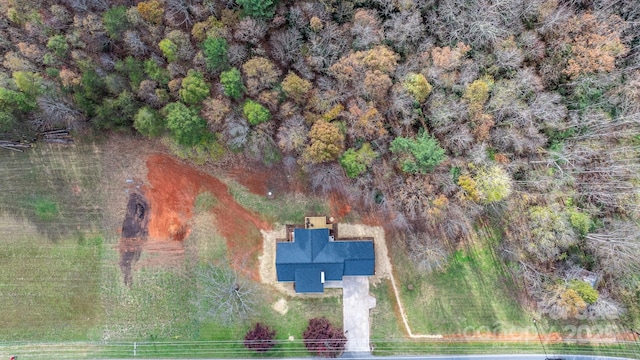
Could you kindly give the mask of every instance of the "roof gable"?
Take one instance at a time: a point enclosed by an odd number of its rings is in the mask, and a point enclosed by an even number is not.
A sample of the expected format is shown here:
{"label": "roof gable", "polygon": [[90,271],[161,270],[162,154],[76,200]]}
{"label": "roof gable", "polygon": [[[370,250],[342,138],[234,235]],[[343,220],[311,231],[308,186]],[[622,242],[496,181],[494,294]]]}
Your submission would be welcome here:
{"label": "roof gable", "polygon": [[322,271],[318,269],[299,269],[295,271],[295,276],[296,292],[312,293],[317,292],[323,292],[324,288],[322,279],[323,275]]}

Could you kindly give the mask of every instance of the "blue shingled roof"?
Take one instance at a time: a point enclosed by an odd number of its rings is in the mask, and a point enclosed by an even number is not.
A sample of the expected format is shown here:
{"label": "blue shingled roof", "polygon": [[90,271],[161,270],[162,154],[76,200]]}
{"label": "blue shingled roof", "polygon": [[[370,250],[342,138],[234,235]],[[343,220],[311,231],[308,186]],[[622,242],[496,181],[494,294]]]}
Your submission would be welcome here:
{"label": "blue shingled roof", "polygon": [[[276,243],[276,268],[278,281],[295,282],[296,292],[317,292],[319,276],[323,271],[325,280],[341,280],[344,275],[351,276],[358,275],[369,276],[374,274],[375,260],[373,241],[329,241],[329,229],[294,229],[294,241]],[[323,290],[323,283],[319,285]]]}
{"label": "blue shingled roof", "polygon": [[296,292],[303,293],[321,293],[324,289],[323,284],[321,280],[321,276],[322,270],[318,269],[297,269],[295,272],[295,276]]}

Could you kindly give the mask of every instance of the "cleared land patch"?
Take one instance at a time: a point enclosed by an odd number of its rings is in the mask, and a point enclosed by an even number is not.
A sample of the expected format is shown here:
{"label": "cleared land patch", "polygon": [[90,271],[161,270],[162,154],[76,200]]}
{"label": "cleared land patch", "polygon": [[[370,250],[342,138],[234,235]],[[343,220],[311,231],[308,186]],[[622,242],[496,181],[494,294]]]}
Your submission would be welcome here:
{"label": "cleared land patch", "polygon": [[198,171],[192,167],[181,163],[169,156],[161,154],[153,154],[147,160],[149,187],[144,191],[153,210],[149,222],[149,239],[170,239],[176,241],[183,241],[190,234],[189,221],[193,215],[193,210],[197,196],[201,193],[208,192],[218,200],[211,208],[216,217],[216,223],[220,234],[226,239],[233,268],[257,280],[257,255],[261,249],[261,238],[259,230],[264,229],[269,229],[270,225],[257,214],[247,210],[237,203],[229,192],[227,186],[215,177]]}
{"label": "cleared land patch", "polygon": [[456,335],[468,333],[472,335],[478,330],[517,327],[524,328],[530,324],[527,315],[518,302],[516,298],[518,288],[505,266],[493,252],[489,239],[481,239],[475,243],[460,248],[449,257],[448,264],[443,272],[433,272],[429,274],[423,274],[412,266],[399,251],[395,252],[396,258],[394,263],[403,265],[397,267],[397,280],[403,302],[407,310],[409,323],[413,331],[417,333],[431,334],[435,333]]}
{"label": "cleared land patch", "polygon": [[41,145],[23,153],[4,151],[0,152],[0,176],[3,180],[0,193],[0,305],[0,317],[3,323],[0,327],[0,337],[4,340],[76,340],[91,339],[102,320],[100,305],[101,261],[103,250],[103,239],[98,230],[101,215],[100,194],[94,191],[101,175],[99,163],[100,151],[92,145],[79,145],[72,147]]}

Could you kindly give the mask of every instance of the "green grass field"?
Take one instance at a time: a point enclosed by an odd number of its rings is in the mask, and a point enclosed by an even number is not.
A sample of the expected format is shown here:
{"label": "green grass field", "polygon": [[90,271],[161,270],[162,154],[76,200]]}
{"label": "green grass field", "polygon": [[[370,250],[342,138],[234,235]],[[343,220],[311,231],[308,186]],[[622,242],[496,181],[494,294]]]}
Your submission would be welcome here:
{"label": "green grass field", "polygon": [[[519,290],[503,262],[494,253],[492,247],[493,239],[483,238],[475,244],[455,252],[450,256],[448,265],[443,272],[434,272],[426,275],[413,268],[408,261],[400,261],[396,259],[395,264],[403,264],[397,271],[401,295],[408,312],[410,325],[415,333],[430,334],[458,334],[473,333],[477,331],[501,331],[499,329],[522,328],[532,324],[516,299]],[[396,254],[398,258],[403,254]],[[409,285],[414,286],[411,291]]]}
{"label": "green grass field", "polygon": [[[0,196],[0,316],[0,358],[17,353],[22,358],[131,357],[134,344],[139,344],[136,355],[165,357],[186,356],[254,356],[242,347],[242,338],[255,321],[260,321],[276,328],[279,342],[272,354],[306,355],[300,336],[311,317],[326,316],[336,325],[341,326],[341,296],[300,300],[286,298],[289,310],[284,316],[270,306],[282,296],[270,289],[258,286],[258,307],[250,319],[222,326],[215,319],[199,318],[196,305],[197,291],[194,270],[199,263],[226,264],[226,240],[216,233],[214,217],[207,211],[217,200],[206,195],[200,196],[191,226],[192,232],[186,242],[183,259],[167,266],[143,266],[134,270],[134,281],[130,288],[123,284],[117,246],[118,234],[104,227],[102,200],[110,195],[100,191],[119,187],[103,186],[103,153],[95,145],[78,145],[74,147],[43,146],[20,153],[0,151],[0,178],[4,179]],[[290,198],[270,202],[248,193],[238,185],[232,192],[249,207],[276,221],[301,218],[307,210],[323,206],[319,201],[297,201],[297,206],[287,207]],[[139,262],[153,264],[155,255],[143,252]]]}
{"label": "green grass field", "polygon": [[80,146],[73,148],[50,146],[45,145],[22,153],[5,151],[0,152],[0,189],[0,317],[3,323],[0,327],[0,338],[4,340],[87,340],[95,338],[97,329],[102,320],[100,304],[101,270],[103,247],[103,238],[99,232],[100,208],[100,194],[93,193],[101,174],[98,149],[92,146]]}
{"label": "green grass field", "polygon": [[640,358],[640,345],[633,342],[612,344],[602,343],[546,343],[544,349],[539,341],[514,341],[508,342],[502,341],[480,340],[470,341],[462,339],[420,339],[412,340],[407,338],[399,324],[395,307],[395,299],[390,290],[391,286],[388,281],[372,287],[371,292],[377,299],[376,307],[372,311],[371,336],[371,343],[374,349],[373,353],[378,356],[436,354],[450,355],[461,354],[502,354],[513,353],[544,354],[545,349],[552,358],[554,354],[578,354],[621,357],[630,358]]}
{"label": "green grass field", "polygon": [[329,209],[327,203],[321,199],[298,194],[280,194],[273,199],[271,199],[248,192],[246,188],[234,181],[228,180],[229,191],[233,196],[236,201],[244,207],[264,215],[269,221],[282,224],[291,223],[303,223],[304,217],[310,214],[329,214]]}

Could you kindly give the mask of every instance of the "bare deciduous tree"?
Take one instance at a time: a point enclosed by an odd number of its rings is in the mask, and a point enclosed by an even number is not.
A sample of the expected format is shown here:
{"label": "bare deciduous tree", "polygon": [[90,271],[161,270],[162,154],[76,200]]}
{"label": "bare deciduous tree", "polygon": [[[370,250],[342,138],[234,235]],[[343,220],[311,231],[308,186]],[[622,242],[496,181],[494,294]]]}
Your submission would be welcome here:
{"label": "bare deciduous tree", "polygon": [[394,187],[393,192],[393,199],[394,207],[401,210],[410,219],[415,220],[424,216],[426,211],[429,206],[429,195],[431,195],[433,191],[433,185],[428,183],[425,176],[415,176],[407,177],[404,184]]}
{"label": "bare deciduous tree", "polygon": [[255,308],[258,302],[258,293],[256,288],[248,281],[243,279],[235,272],[228,268],[215,267],[209,264],[198,269],[197,276],[197,284],[199,288],[198,308],[200,316],[212,318],[226,324],[242,321],[255,312]]}
{"label": "bare deciduous tree", "polygon": [[542,92],[536,95],[535,99],[532,102],[530,108],[532,115],[542,123],[544,127],[548,128],[561,129],[565,127],[565,122],[568,112],[567,108],[562,102],[563,100],[561,95],[557,93]]}
{"label": "bare deciduous tree", "polygon": [[240,66],[248,59],[249,53],[246,46],[242,44],[233,43],[229,45],[227,53],[228,59],[230,64],[236,67]]}
{"label": "bare deciduous tree", "polygon": [[513,37],[507,39],[499,42],[495,50],[496,59],[496,63],[499,67],[510,70],[517,69],[521,67],[524,57],[522,50],[518,46],[515,41]]}
{"label": "bare deciduous tree", "polygon": [[617,212],[627,215],[635,216],[640,208],[640,186],[637,181],[640,176],[640,167],[636,160],[640,150],[637,146],[622,146],[612,147],[597,140],[573,141],[565,145],[561,152],[555,153],[563,163],[562,168],[566,169],[574,178],[576,188],[580,196],[588,202],[596,206],[602,206],[608,212]]}
{"label": "bare deciduous tree", "polygon": [[194,21],[194,18],[190,11],[191,0],[168,0],[165,6],[165,18],[168,23],[176,27],[180,27],[183,26],[187,27],[192,25]]}
{"label": "bare deciduous tree", "polygon": [[247,121],[244,117],[231,112],[226,118],[223,133],[224,139],[227,145],[230,148],[234,150],[239,150],[246,144],[249,131],[249,125]]}
{"label": "bare deciduous tree", "polygon": [[352,26],[350,30],[353,37],[354,37],[353,44],[354,49],[359,50],[365,49],[378,44],[384,39],[384,35],[378,15],[372,10],[360,9],[355,12]]}
{"label": "bare deciduous tree", "polygon": [[396,1],[390,0],[373,0],[372,3],[373,3],[378,7],[380,12],[383,17],[387,18],[391,16],[396,10]]}
{"label": "bare deciduous tree", "polygon": [[491,142],[495,148],[502,152],[511,153],[522,156],[535,154],[538,149],[544,146],[547,142],[547,138],[539,132],[539,129],[532,125],[521,127],[500,127],[496,128],[491,131]]}
{"label": "bare deciduous tree", "polygon": [[46,18],[47,25],[57,30],[62,30],[66,29],[71,25],[73,21],[73,17],[65,7],[57,4],[50,6],[49,11],[51,15],[50,17]]}
{"label": "bare deciduous tree", "polygon": [[326,22],[323,28],[318,32],[313,32],[309,34],[309,48],[312,61],[310,65],[318,71],[327,69],[345,54],[350,47],[349,39],[345,32],[344,28],[332,22]]}
{"label": "bare deciduous tree", "polygon": [[446,148],[454,154],[463,155],[473,146],[474,139],[470,129],[466,124],[451,124],[453,125],[440,128],[438,132],[444,132],[444,140],[442,143]]}
{"label": "bare deciduous tree", "polygon": [[408,134],[411,130],[413,125],[417,120],[419,115],[414,108],[414,99],[400,83],[398,83],[391,87],[390,96],[390,102],[388,110],[386,112],[387,117],[392,123],[397,136]]}
{"label": "bare deciduous tree", "polygon": [[622,304],[615,300],[606,292],[601,291],[596,302],[588,306],[584,314],[585,318],[592,321],[605,320],[618,320],[626,311],[625,307]]}
{"label": "bare deciduous tree", "polygon": [[637,261],[640,257],[640,227],[633,221],[612,220],[607,223],[603,229],[586,235],[587,247],[599,258],[601,266],[610,274],[616,276],[624,276],[633,274],[637,274],[640,269],[640,262]]}
{"label": "bare deciduous tree", "polygon": [[543,59],[545,55],[545,45],[539,38],[537,33],[533,30],[529,30],[524,32],[520,34],[518,41],[519,46],[523,52],[524,59],[528,61],[539,61]]}
{"label": "bare deciduous tree", "polygon": [[414,52],[417,46],[423,39],[425,35],[425,28],[420,12],[402,11],[402,12],[394,14],[384,24],[386,29],[385,34],[387,40],[390,40],[397,51],[405,54]]}
{"label": "bare deciduous tree", "polygon": [[288,65],[297,60],[300,56],[300,48],[302,44],[302,35],[298,29],[292,28],[293,29],[282,30],[274,32],[269,38],[269,42],[271,46],[271,56],[281,64],[284,65]]}
{"label": "bare deciduous tree", "polygon": [[105,11],[109,6],[108,0],[65,0],[64,3],[68,5],[74,12],[78,12],[80,13],[92,10]]}
{"label": "bare deciduous tree", "polygon": [[436,10],[430,14],[428,23],[433,32],[445,43],[453,43],[461,41],[479,48],[488,48],[510,34],[518,32],[522,29],[522,24],[519,20],[522,10],[526,8],[523,1],[510,1],[492,0],[488,1],[474,0],[472,1],[449,1],[439,4]]}
{"label": "bare deciduous tree", "polygon": [[280,155],[278,147],[274,140],[275,127],[275,123],[271,122],[264,122],[255,127],[253,131],[250,131],[245,148],[245,153],[248,157],[257,161],[262,161],[268,164],[276,162],[280,157]]}
{"label": "bare deciduous tree", "polygon": [[71,105],[67,100],[57,97],[53,97],[49,95],[45,95],[37,98],[37,103],[41,111],[41,115],[36,117],[34,121],[35,128],[41,131],[53,129],[62,126],[71,127],[82,118],[82,113]]}
{"label": "bare deciduous tree", "polygon": [[347,185],[346,191],[350,201],[360,203],[368,210],[374,209],[375,203],[376,190],[373,181],[373,176],[369,173],[363,173]]}
{"label": "bare deciduous tree", "polygon": [[140,37],[136,31],[131,30],[127,30],[124,34],[123,39],[131,55],[136,56],[145,56],[148,52],[148,47]]}
{"label": "bare deciduous tree", "polygon": [[326,163],[324,164],[317,164],[309,167],[308,172],[311,178],[311,184],[314,190],[326,195],[332,192],[344,192],[345,186],[347,182],[347,179],[341,166],[336,163]]}
{"label": "bare deciduous tree", "polygon": [[299,115],[294,115],[283,122],[281,126],[279,127],[277,137],[279,146],[281,150],[287,153],[299,154],[303,150],[307,140],[307,134],[308,132],[305,126],[303,117]]}
{"label": "bare deciduous tree", "polygon": [[409,221],[403,213],[398,211],[395,211],[392,215],[390,224],[397,230],[400,231],[405,231],[410,232],[412,228],[412,227]]}
{"label": "bare deciduous tree", "polygon": [[408,242],[410,249],[410,258],[418,268],[426,273],[430,273],[436,271],[443,271],[448,263],[448,251],[439,240],[427,235],[423,233],[413,234],[409,237]]}
{"label": "bare deciduous tree", "polygon": [[264,21],[255,19],[252,17],[245,17],[239,22],[233,35],[234,39],[241,42],[249,43],[253,45],[257,45],[265,36],[267,31],[267,25]]}

